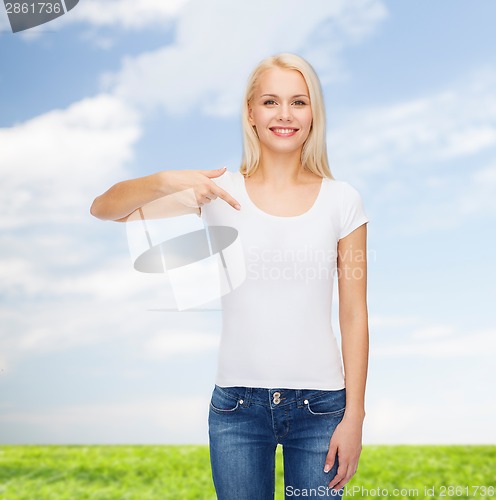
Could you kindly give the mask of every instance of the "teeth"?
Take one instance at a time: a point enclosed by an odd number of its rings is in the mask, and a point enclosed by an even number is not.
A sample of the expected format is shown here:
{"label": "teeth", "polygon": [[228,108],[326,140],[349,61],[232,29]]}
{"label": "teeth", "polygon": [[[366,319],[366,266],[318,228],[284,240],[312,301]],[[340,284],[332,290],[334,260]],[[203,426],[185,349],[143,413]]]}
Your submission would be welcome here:
{"label": "teeth", "polygon": [[277,129],[272,129],[276,132],[282,134],[288,134],[296,131],[293,129],[289,129],[275,128]]}

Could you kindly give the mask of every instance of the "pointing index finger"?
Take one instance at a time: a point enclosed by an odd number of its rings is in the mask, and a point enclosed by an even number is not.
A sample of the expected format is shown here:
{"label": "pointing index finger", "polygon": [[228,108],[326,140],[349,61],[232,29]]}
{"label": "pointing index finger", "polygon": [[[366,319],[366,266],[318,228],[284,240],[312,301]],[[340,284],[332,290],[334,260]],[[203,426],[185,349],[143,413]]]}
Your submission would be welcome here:
{"label": "pointing index finger", "polygon": [[217,192],[217,196],[224,200],[234,208],[238,210],[240,210],[240,205],[237,200],[234,199],[229,193],[222,189],[222,188],[218,187]]}

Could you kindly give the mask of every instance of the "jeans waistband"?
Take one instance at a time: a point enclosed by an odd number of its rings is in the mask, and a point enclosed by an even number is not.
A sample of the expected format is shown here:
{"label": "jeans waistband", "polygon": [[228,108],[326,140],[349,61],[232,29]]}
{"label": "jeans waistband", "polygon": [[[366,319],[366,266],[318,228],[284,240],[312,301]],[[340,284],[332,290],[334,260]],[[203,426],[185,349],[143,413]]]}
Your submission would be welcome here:
{"label": "jeans waistband", "polygon": [[[240,401],[241,406],[246,407],[253,403],[259,404],[269,407],[282,407],[289,404],[296,403],[298,408],[305,407],[305,400],[311,400],[321,395],[330,392],[325,390],[311,389],[265,388],[245,387],[219,387],[224,391],[237,396]],[[334,392],[344,392],[346,389],[341,389]]]}

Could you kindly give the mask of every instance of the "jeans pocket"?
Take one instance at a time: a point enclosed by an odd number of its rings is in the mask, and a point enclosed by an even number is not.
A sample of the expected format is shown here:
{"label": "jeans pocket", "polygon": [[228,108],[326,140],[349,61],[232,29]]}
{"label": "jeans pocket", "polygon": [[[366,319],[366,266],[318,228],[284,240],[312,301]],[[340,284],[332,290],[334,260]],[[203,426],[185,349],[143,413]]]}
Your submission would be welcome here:
{"label": "jeans pocket", "polygon": [[230,387],[224,388],[215,385],[212,395],[210,403],[210,407],[213,412],[220,414],[228,414],[236,412],[240,405],[241,398],[239,390]]}
{"label": "jeans pocket", "polygon": [[311,398],[305,400],[307,410],[310,414],[318,416],[342,416],[345,411],[346,402],[345,389],[336,390],[321,391],[321,393]]}

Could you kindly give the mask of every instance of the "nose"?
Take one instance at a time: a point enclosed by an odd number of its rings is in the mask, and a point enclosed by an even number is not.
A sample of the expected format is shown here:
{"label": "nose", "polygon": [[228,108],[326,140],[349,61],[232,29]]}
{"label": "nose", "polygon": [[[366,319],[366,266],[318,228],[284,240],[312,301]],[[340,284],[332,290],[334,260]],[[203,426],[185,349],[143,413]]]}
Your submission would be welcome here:
{"label": "nose", "polygon": [[286,105],[281,105],[278,119],[281,121],[291,121],[293,118],[290,106]]}

